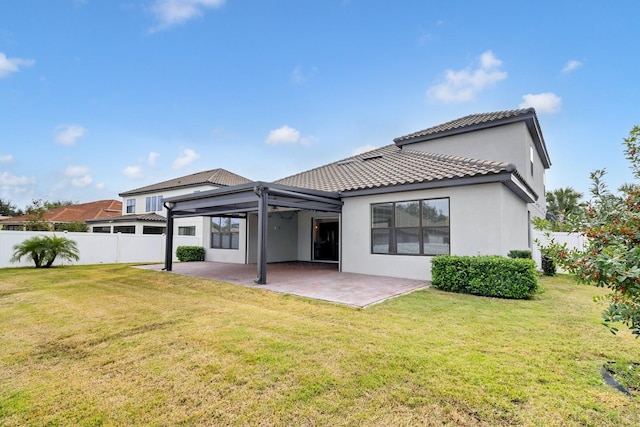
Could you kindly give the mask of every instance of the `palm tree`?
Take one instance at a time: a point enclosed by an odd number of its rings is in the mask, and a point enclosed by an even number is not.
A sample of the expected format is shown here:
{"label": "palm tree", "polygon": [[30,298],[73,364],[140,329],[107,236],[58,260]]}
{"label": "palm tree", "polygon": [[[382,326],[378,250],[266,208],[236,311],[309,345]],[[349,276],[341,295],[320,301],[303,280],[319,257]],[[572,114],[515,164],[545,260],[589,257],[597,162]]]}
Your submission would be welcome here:
{"label": "palm tree", "polygon": [[583,196],[583,194],[570,187],[562,188],[556,189],[546,194],[547,212],[553,214],[560,223],[564,222],[568,215],[578,213],[585,205],[580,201]]}
{"label": "palm tree", "polygon": [[40,269],[45,253],[45,247],[41,237],[36,236],[32,238],[24,240],[22,243],[14,245],[13,248],[14,251],[10,260],[10,262],[19,262],[24,257],[29,255],[35,263],[35,267]]}
{"label": "palm tree", "polygon": [[37,236],[26,240],[19,244],[13,246],[14,251],[10,261],[17,262],[25,256],[30,256],[34,262],[36,268],[47,268],[51,267],[57,258],[71,260],[79,260],[79,252],[76,242],[67,238],[54,236]]}
{"label": "palm tree", "polygon": [[51,267],[56,258],[66,259],[67,260],[79,260],[79,251],[75,241],[62,237],[58,237],[54,234],[53,236],[45,236],[47,250],[46,253],[46,262],[44,266],[46,268]]}

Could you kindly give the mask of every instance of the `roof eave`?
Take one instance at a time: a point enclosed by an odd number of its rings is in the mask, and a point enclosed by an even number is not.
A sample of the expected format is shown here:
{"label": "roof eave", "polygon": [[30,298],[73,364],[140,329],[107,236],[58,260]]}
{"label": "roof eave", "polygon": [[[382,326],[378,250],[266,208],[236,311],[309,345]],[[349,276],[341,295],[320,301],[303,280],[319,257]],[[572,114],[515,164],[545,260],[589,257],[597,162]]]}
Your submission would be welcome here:
{"label": "roof eave", "polygon": [[428,181],[417,183],[403,184],[362,189],[345,191],[341,192],[342,198],[393,193],[401,191],[410,191],[457,187],[490,183],[502,183],[520,198],[527,203],[533,203],[538,199],[538,195],[533,191],[517,176],[515,171],[505,171],[505,172],[487,175],[480,175],[465,177],[440,180]]}
{"label": "roof eave", "polygon": [[139,189],[127,191],[119,194],[120,197],[124,197],[137,195],[144,194],[155,193],[170,190],[187,188],[192,187],[205,186],[222,187],[226,187],[221,184],[217,184],[210,182],[202,182],[200,183],[193,183],[181,185],[175,185],[152,189]]}

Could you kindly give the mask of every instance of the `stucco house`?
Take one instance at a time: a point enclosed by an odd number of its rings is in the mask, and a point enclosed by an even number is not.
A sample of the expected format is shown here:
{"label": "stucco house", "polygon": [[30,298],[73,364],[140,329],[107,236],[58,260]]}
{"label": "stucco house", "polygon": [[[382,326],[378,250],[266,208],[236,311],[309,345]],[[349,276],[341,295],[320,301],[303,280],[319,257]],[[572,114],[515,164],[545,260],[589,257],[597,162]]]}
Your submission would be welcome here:
{"label": "stucco house", "polygon": [[[250,180],[223,169],[213,169],[184,176],[123,192],[118,195],[123,198],[120,207],[121,211],[119,215],[104,219],[98,219],[86,221],[90,228],[89,232],[100,233],[153,234],[166,234],[166,209],[163,205],[163,200],[168,197],[189,194],[246,183]],[[178,221],[175,232],[180,235],[203,236],[204,228],[203,223],[211,219],[201,217],[199,218],[186,218]]]}
{"label": "stucco house", "polygon": [[[272,182],[237,182],[207,190],[162,192],[162,203],[167,209],[166,270],[172,269],[173,235],[190,220],[201,230],[207,260],[257,264],[257,283],[267,283],[267,262],[308,261],[336,263],[340,271],[427,280],[431,279],[430,264],[432,257],[441,254],[471,255],[484,254],[506,255],[510,250],[532,248],[530,218],[545,216],[545,172],[551,164],[538,119],[533,108],[470,115],[436,126],[396,138],[392,144]],[[135,196],[134,205],[149,204],[150,186],[121,194],[126,198]]]}

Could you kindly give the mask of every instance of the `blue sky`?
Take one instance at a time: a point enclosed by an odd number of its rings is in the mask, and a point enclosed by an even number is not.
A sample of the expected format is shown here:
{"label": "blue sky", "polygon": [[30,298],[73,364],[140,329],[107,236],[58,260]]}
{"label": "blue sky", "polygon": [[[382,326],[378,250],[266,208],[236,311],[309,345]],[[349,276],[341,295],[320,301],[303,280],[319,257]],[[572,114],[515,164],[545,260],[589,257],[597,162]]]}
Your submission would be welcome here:
{"label": "blue sky", "polygon": [[634,124],[640,124],[638,71],[639,1],[553,1],[523,2],[332,0],[28,0],[0,2],[0,198],[24,208],[32,199],[86,201],[119,198],[118,193],[182,175],[222,167],[253,180],[273,180],[392,142],[393,138],[469,114],[534,106],[553,162],[546,179],[548,189],[570,186],[587,193],[590,170],[608,168],[607,181],[612,189],[633,179],[623,153],[622,141]]}

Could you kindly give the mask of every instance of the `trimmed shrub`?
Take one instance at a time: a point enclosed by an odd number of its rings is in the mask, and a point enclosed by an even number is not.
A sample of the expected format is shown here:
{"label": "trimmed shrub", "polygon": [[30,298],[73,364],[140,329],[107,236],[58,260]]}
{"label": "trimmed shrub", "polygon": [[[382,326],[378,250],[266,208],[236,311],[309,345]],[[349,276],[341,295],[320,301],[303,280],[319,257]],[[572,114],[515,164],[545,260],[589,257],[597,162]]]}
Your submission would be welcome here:
{"label": "trimmed shrub", "polygon": [[198,246],[178,246],[176,250],[176,255],[178,259],[182,262],[197,261],[204,261],[205,255],[205,248]]}
{"label": "trimmed shrub", "polygon": [[541,264],[543,272],[544,275],[549,276],[554,276],[556,273],[556,262],[554,258],[550,256],[546,255],[542,255],[541,260]]}
{"label": "trimmed shrub", "polygon": [[531,250],[511,250],[508,254],[509,259],[510,258],[519,259],[532,259],[532,254]]}
{"label": "trimmed shrub", "polygon": [[530,259],[515,259],[496,256],[447,256],[436,256],[432,260],[432,284],[435,288],[447,291],[492,297],[515,299],[526,299],[535,295],[538,290],[538,285],[535,262]]}

